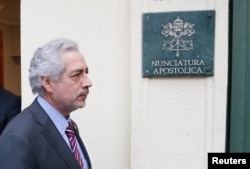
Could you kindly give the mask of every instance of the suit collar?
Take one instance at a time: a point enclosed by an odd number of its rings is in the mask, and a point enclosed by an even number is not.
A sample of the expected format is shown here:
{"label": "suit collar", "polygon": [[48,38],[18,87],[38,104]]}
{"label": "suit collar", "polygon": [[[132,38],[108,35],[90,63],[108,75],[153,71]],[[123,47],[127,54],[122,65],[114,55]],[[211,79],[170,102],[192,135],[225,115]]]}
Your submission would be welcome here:
{"label": "suit collar", "polygon": [[51,145],[58,153],[71,168],[79,168],[79,166],[72,152],[69,148],[67,144],[66,143],[63,138],[57,130],[54,125],[51,121],[50,119],[48,120],[47,120],[43,127],[43,130],[41,131],[42,135],[46,138]]}
{"label": "suit collar", "polygon": [[89,169],[93,168],[91,166],[91,162],[89,156],[82,140],[79,134],[79,132],[78,128],[76,124],[72,119],[71,121],[75,129],[75,133],[78,141],[81,147],[85,157],[88,163]]}
{"label": "suit collar", "polygon": [[[33,115],[35,122],[41,126],[41,133],[51,145],[62,159],[67,163],[70,168],[79,168],[79,166],[72,152],[69,148],[67,144],[64,140],[63,138],[56,128],[54,124],[43,109],[42,108],[39,103],[35,100],[30,107],[33,110],[30,112],[34,112]],[[39,110],[38,108],[39,106]]]}

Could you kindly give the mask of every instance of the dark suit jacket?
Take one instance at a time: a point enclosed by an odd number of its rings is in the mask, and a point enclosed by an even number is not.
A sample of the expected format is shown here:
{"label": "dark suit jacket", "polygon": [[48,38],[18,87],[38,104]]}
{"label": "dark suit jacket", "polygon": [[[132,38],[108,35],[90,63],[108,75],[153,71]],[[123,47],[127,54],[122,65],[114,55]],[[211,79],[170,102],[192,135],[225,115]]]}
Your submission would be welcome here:
{"label": "dark suit jacket", "polygon": [[[79,166],[72,152],[63,138],[56,128],[54,124],[36,100],[32,104],[13,119],[5,129],[0,137],[0,169],[79,169]],[[80,139],[78,130],[76,128],[76,134],[84,154],[86,156],[90,169],[91,169],[91,165],[89,157],[84,145],[81,139]]]}
{"label": "dark suit jacket", "polygon": [[19,113],[20,113],[21,109],[21,97],[19,96],[17,96],[10,92],[0,87],[0,135],[5,127],[9,121]]}

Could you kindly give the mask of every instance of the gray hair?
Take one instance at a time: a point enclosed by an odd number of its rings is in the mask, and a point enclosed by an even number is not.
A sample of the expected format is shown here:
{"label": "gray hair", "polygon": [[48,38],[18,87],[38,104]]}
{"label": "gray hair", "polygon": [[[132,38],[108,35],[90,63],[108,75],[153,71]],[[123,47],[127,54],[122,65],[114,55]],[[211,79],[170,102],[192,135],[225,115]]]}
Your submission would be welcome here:
{"label": "gray hair", "polygon": [[65,52],[71,50],[73,50],[78,51],[78,47],[76,43],[68,39],[64,39],[60,38],[61,39],[57,39],[50,41],[43,46],[37,49],[34,54],[32,59],[31,60],[29,72],[29,80],[30,84],[33,94],[38,94],[43,95],[45,91],[41,81],[41,77],[44,76],[54,81],[58,81],[60,79],[61,75],[64,71],[65,66],[60,56]]}

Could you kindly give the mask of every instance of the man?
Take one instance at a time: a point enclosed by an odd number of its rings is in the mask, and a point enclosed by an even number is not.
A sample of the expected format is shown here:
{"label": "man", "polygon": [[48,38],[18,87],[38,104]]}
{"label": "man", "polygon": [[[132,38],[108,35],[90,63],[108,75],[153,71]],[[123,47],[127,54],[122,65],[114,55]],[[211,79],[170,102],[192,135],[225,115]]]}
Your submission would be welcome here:
{"label": "man", "polygon": [[38,94],[38,96],[30,106],[25,109],[9,123],[0,137],[0,168],[5,169],[92,169],[88,154],[82,141],[75,123],[70,118],[70,113],[79,108],[83,108],[92,83],[88,77],[88,67],[83,56],[78,50],[76,43],[67,39],[56,39],[37,49],[30,63],[29,76],[30,85],[33,93]]}
{"label": "man", "polygon": [[5,89],[0,87],[0,135],[5,127],[10,121],[13,118],[19,113],[20,113],[21,109],[21,97],[16,95]]}

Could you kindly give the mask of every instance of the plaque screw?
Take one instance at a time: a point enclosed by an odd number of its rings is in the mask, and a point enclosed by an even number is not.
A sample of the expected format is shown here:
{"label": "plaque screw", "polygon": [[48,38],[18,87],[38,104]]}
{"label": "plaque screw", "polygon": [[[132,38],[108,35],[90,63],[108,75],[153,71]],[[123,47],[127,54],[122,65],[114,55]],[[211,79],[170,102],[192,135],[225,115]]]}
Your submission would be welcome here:
{"label": "plaque screw", "polygon": [[207,73],[208,72],[211,72],[213,70],[210,68],[206,68]]}
{"label": "plaque screw", "polygon": [[213,16],[212,15],[209,11],[208,16],[209,17]]}

